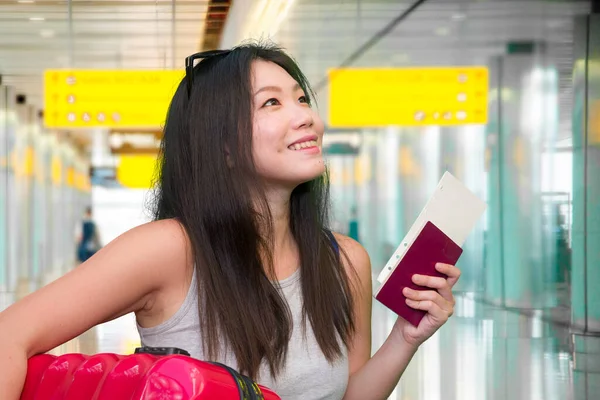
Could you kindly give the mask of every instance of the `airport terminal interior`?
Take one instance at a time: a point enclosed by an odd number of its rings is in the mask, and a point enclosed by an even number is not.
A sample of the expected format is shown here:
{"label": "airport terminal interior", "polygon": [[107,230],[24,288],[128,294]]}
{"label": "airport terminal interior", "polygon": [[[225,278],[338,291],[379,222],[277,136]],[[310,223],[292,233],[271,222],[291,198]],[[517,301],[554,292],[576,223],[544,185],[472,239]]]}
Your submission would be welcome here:
{"label": "airport terminal interior", "polygon": [[[103,246],[128,230],[151,220],[150,205],[154,169],[166,113],[175,83],[185,75],[185,57],[199,51],[231,47],[249,39],[271,40],[285,48],[299,64],[315,91],[317,108],[325,123],[323,152],[331,175],[331,229],[356,239],[370,253],[374,291],[380,285],[377,278],[448,171],[488,205],[463,245],[454,316],[419,349],[389,399],[410,400],[590,400],[600,398],[600,89],[600,1],[575,0],[0,0],[0,311],[78,266],[77,237],[89,206]],[[51,351],[54,355],[70,352],[131,354],[140,342],[133,313],[97,326]],[[372,319],[373,353],[382,345],[398,316],[375,300]]]}

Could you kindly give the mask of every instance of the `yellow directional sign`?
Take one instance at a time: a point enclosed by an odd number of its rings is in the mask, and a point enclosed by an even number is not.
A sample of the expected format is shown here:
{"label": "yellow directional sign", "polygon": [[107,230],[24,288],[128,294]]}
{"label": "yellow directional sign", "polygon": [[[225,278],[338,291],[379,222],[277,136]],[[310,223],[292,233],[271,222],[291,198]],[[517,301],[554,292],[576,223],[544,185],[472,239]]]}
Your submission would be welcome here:
{"label": "yellow directional sign", "polygon": [[174,93],[184,75],[183,71],[121,70],[49,70],[44,73],[45,107],[44,117],[46,126],[52,128],[85,128],[89,127],[132,128],[157,128],[164,124],[168,107]]}
{"label": "yellow directional sign", "polygon": [[135,189],[147,189],[152,188],[158,160],[155,154],[120,155],[119,162],[116,172],[117,179],[122,186]]}
{"label": "yellow directional sign", "polygon": [[376,127],[393,125],[406,126],[486,124],[487,119],[488,71],[486,67],[450,67],[444,68],[429,67],[425,68],[388,68],[366,69],[359,68],[335,69],[329,71],[329,126],[339,128],[366,127]]}

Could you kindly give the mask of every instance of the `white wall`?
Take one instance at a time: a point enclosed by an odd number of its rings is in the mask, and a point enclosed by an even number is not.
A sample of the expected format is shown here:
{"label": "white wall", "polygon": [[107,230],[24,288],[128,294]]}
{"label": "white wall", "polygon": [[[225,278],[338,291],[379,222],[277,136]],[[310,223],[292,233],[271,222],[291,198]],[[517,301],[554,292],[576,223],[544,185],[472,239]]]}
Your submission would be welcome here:
{"label": "white wall", "polygon": [[111,189],[100,187],[94,187],[92,191],[92,199],[94,219],[97,224],[102,244],[106,244],[128,230],[152,220],[147,205],[148,200],[151,200],[151,192],[146,190],[118,189]]}

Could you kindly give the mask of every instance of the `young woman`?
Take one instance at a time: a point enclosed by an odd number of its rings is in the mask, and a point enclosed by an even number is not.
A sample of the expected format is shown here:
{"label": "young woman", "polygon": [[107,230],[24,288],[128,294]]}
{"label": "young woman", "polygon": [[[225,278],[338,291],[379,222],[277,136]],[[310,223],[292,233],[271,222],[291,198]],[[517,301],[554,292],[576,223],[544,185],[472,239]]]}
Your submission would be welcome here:
{"label": "young woman", "polygon": [[[223,362],[273,389],[284,399],[385,399],[391,393],[417,348],[443,324],[453,312],[454,301],[451,289],[459,277],[459,269],[449,265],[436,266],[448,279],[415,275],[415,282],[432,290],[403,292],[410,307],[428,311],[418,329],[399,318],[384,345],[371,358],[371,268],[368,255],[358,242],[326,230],[328,185],[321,149],[324,124],[312,107],[307,81],[291,58],[274,46],[244,45],[231,50],[200,53],[186,59],[186,74],[170,104],[162,145],[162,162],[157,186],[154,221],[123,234],[76,269],[0,313],[0,399],[18,399],[24,380],[28,357],[47,351],[100,323],[134,311],[143,345],[186,348],[196,358]],[[194,67],[194,57],[202,60]]]}

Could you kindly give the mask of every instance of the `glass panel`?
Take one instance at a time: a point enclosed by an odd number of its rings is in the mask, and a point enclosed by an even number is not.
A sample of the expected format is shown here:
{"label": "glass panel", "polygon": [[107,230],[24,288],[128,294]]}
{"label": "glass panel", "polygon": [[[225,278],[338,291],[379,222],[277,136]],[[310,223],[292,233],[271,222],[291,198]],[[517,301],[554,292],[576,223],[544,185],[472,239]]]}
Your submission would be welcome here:
{"label": "glass panel", "polygon": [[[8,146],[7,125],[8,113],[6,108],[7,104],[6,98],[7,92],[7,88],[0,85],[0,297],[8,291],[8,275],[7,228],[8,200],[7,202],[8,164],[9,160],[8,155]],[[3,309],[2,299],[0,299],[0,310]]]}
{"label": "glass panel", "polygon": [[588,307],[588,328],[595,332],[600,332],[600,293],[594,283],[600,282],[600,183],[599,177],[600,173],[600,16],[596,14],[590,20],[588,63],[588,125],[587,148],[587,170],[586,174],[587,180],[587,192],[586,201],[587,213],[586,217],[587,223],[587,240],[586,251],[588,296],[586,300]]}

